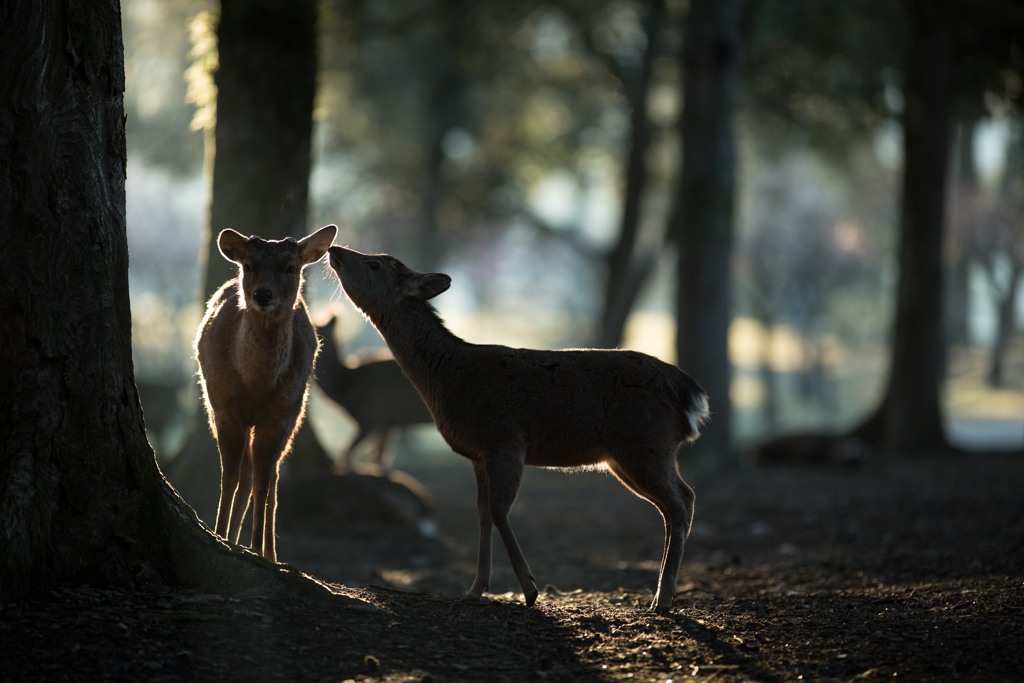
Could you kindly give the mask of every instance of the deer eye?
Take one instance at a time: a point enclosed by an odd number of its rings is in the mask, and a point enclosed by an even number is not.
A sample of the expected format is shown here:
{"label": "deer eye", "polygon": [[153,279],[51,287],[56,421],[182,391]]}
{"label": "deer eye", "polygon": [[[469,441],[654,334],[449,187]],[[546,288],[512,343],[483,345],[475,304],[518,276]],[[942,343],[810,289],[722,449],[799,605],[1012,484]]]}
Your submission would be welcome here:
{"label": "deer eye", "polygon": [[251,266],[247,263],[243,263],[242,268],[244,273],[249,273],[251,270]]}
{"label": "deer eye", "polygon": [[377,272],[380,268],[380,264],[375,261],[371,261],[367,264],[370,269],[371,270]]}
{"label": "deer eye", "polygon": [[296,271],[296,267],[293,265],[289,265],[286,270],[287,275],[288,274],[294,274]]}

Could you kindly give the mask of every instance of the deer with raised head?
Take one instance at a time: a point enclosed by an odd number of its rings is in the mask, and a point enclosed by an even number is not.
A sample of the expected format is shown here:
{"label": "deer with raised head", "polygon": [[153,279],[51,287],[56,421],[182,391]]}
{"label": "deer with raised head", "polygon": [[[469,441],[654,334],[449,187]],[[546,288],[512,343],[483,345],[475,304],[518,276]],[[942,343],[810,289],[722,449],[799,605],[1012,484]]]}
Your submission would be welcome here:
{"label": "deer with raised head", "polygon": [[389,470],[393,459],[385,459],[385,452],[389,433],[394,429],[414,425],[432,423],[432,417],[419,394],[393,359],[370,360],[351,366],[345,363],[334,336],[337,315],[316,330],[322,341],[322,349],[317,363],[316,381],[327,396],[346,410],[358,425],[358,433],[346,449],[340,467],[351,472],[353,454],[357,446],[371,435],[376,441],[373,460],[381,474]]}
{"label": "deer with raised head", "polygon": [[290,451],[291,441],[303,420],[309,384],[319,345],[302,296],[303,268],[322,259],[338,231],[332,224],[302,239],[265,240],[226,229],[219,234],[218,245],[221,255],[238,266],[238,277],[225,283],[210,300],[194,344],[199,367],[199,377],[211,429],[217,441],[221,463],[221,490],[215,530],[218,535],[236,543],[251,497],[253,501],[252,549],[271,562],[276,562],[275,535],[276,498],[279,463]]}
{"label": "deer with raised head", "polygon": [[679,475],[676,457],[679,446],[697,439],[699,425],[708,417],[708,398],[697,382],[682,370],[647,355],[627,350],[533,350],[467,343],[449,331],[427,301],[448,289],[452,280],[445,274],[414,272],[390,255],[366,255],[339,246],[330,248],[330,262],[351,302],[370,319],[428,406],[439,430],[452,449],[472,462],[477,482],[480,531],[477,575],[467,597],[478,600],[489,587],[492,567],[492,526],[498,529],[528,606],[538,598],[535,580],[509,524],[509,513],[518,492],[525,465],[558,468],[607,468],[631,491],[655,505],[664,519],[665,541],[658,586],[651,610],[666,611],[672,607],[678,574],[693,515],[694,493]]}

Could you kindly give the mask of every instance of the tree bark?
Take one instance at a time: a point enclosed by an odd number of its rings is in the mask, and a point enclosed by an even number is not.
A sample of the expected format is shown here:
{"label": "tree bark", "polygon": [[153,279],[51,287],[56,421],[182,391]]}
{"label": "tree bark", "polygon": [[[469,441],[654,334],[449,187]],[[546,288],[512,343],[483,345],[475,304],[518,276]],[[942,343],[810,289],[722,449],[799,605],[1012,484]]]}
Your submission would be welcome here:
{"label": "tree bark", "polygon": [[943,286],[942,255],[947,161],[950,142],[953,8],[951,0],[908,0],[912,31],[905,69],[904,162],[899,259],[899,279],[890,371],[886,392],[877,412],[855,431],[853,435],[876,445],[882,452],[915,455],[949,450],[941,418],[940,391],[944,365]]}
{"label": "tree bark", "polygon": [[738,462],[730,444],[730,403],[729,390],[731,371],[728,355],[728,332],[731,319],[731,262],[735,173],[735,146],[732,123],[739,86],[740,32],[743,0],[692,0],[686,26],[683,68],[685,83],[682,123],[683,163],[674,230],[679,252],[677,283],[677,364],[695,376],[709,395],[712,417],[696,447],[701,456],[724,467]]}
{"label": "tree bark", "polygon": [[626,73],[624,69],[616,69],[631,110],[630,115],[631,131],[625,173],[625,188],[622,214],[616,244],[608,254],[603,310],[598,340],[599,348],[615,348],[622,342],[626,321],[645,280],[656,262],[652,257],[637,259],[635,254],[641,216],[642,202],[648,176],[646,155],[652,135],[652,128],[647,105],[647,98],[651,80],[658,33],[667,18],[664,0],[655,0],[644,19],[644,30],[647,42],[639,69],[633,74]]}
{"label": "tree bark", "polygon": [[[205,266],[204,303],[225,281],[235,276],[235,267],[220,254],[216,237],[224,228],[269,239],[303,236],[306,232],[312,125],[317,69],[316,0],[223,0],[217,29],[219,69],[214,73],[217,89],[210,214],[202,261]],[[220,481],[217,445],[207,425],[205,409],[200,405],[194,427],[180,453],[168,467],[167,475],[203,520],[212,523],[216,515]],[[329,472],[332,464],[306,420],[294,440],[290,466],[300,470]]]}
{"label": "tree bark", "polygon": [[152,584],[197,587],[232,594],[328,594],[325,588],[288,568],[275,568],[250,553],[232,550],[210,533],[162,478],[146,439],[132,365],[125,202],[126,148],[123,100],[124,64],[119,8],[117,1],[87,3],[23,0],[5,3],[0,11],[0,61],[6,75],[0,82],[0,225],[0,332],[0,434],[0,603],[13,599],[38,586],[66,581],[127,588]]}

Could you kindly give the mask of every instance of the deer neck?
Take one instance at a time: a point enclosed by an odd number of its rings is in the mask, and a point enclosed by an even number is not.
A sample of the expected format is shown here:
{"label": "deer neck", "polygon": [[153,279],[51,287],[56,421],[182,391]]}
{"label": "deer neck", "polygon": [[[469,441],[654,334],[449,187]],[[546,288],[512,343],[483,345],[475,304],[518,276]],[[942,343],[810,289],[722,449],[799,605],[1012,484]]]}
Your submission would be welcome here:
{"label": "deer neck", "polygon": [[238,372],[249,387],[275,386],[290,366],[293,343],[293,328],[294,308],[280,315],[267,315],[247,311],[243,312],[237,332],[234,361]]}
{"label": "deer neck", "polygon": [[432,378],[447,376],[460,362],[460,358],[468,344],[450,332],[433,309],[422,303],[404,305],[394,314],[379,317],[374,323],[403,371],[423,395],[430,396],[433,392]]}

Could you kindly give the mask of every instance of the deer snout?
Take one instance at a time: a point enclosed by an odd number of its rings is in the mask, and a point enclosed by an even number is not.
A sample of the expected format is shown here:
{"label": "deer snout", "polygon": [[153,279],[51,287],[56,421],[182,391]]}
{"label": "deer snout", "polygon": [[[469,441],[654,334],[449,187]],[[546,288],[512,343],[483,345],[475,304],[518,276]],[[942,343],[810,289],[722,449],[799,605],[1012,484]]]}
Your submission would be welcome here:
{"label": "deer snout", "polygon": [[258,289],[253,293],[253,298],[256,303],[261,306],[265,306],[269,305],[273,297],[273,295],[271,291],[267,289]]}

